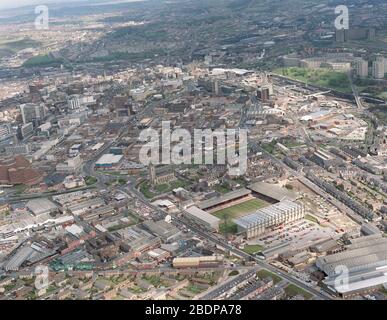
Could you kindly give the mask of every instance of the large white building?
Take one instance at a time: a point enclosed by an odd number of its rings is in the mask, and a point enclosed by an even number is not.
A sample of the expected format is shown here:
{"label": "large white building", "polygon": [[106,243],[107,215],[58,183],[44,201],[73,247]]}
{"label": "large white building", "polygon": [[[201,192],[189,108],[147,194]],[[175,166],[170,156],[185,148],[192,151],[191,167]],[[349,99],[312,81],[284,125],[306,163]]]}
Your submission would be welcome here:
{"label": "large white building", "polygon": [[234,220],[238,227],[238,232],[246,234],[247,239],[253,238],[263,234],[270,228],[286,223],[298,220],[303,218],[305,214],[305,209],[303,205],[284,198],[283,201],[264,208],[260,209],[254,213],[235,219]]}
{"label": "large white building", "polygon": [[[351,240],[351,244],[347,245],[344,251],[330,255],[319,257],[316,261],[316,267],[325,273],[327,276],[323,283],[331,290],[336,293],[345,297],[349,297],[357,294],[369,292],[373,290],[377,290],[383,284],[387,282],[387,239],[380,234],[362,237]],[[346,282],[342,281],[343,272],[346,272]]]}

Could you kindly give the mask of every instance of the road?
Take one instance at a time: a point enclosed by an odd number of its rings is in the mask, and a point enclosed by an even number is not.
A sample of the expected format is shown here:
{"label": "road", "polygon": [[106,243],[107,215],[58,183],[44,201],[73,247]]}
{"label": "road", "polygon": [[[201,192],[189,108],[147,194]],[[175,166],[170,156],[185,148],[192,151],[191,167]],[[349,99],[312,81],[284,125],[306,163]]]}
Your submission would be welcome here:
{"label": "road", "polygon": [[364,106],[363,105],[357,89],[353,82],[351,74],[351,72],[350,70],[347,74],[351,87],[358,109],[363,110],[364,108]]}

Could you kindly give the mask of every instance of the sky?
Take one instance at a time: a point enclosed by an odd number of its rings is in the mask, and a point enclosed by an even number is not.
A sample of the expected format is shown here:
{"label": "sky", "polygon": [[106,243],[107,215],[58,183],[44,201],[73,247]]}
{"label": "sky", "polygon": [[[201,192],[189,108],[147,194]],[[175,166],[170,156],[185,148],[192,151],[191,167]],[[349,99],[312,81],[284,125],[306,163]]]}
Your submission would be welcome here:
{"label": "sky", "polygon": [[36,5],[43,4],[48,5],[51,3],[55,3],[57,4],[75,2],[81,2],[83,1],[91,4],[94,3],[117,3],[128,2],[137,1],[135,0],[100,0],[96,1],[90,0],[0,0],[0,10],[5,9],[9,9],[14,8],[31,5]]}
{"label": "sky", "polygon": [[16,8],[19,7],[29,5],[34,5],[54,3],[62,3],[71,2],[68,0],[0,0],[0,9]]}

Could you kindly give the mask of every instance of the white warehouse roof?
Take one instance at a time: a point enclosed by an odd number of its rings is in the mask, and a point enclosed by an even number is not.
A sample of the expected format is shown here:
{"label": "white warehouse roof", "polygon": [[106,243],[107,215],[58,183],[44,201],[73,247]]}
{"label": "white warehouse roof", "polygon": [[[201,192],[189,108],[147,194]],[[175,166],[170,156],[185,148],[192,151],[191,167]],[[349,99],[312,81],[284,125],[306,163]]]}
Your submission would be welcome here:
{"label": "white warehouse roof", "polygon": [[103,155],[102,155],[96,163],[97,167],[99,165],[103,165],[116,164],[120,162],[123,157],[123,155],[105,154]]}
{"label": "white warehouse roof", "polygon": [[185,210],[185,211],[199,219],[203,221],[212,225],[213,224],[218,224],[220,221],[220,219],[210,214],[203,210],[202,210],[195,206],[193,206],[189,208]]}

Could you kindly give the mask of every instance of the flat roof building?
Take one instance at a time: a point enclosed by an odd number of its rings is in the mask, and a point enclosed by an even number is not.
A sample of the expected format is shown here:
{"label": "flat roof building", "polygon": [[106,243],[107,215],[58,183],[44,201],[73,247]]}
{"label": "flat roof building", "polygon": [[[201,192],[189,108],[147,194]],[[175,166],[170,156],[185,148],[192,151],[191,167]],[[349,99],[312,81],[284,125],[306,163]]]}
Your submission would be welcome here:
{"label": "flat roof building", "polygon": [[330,277],[336,274],[336,267],[341,266],[345,266],[351,272],[359,271],[370,268],[382,267],[387,265],[387,238],[375,238],[367,242],[364,242],[362,246],[347,246],[345,251],[331,255],[321,257],[316,260],[316,266]]}
{"label": "flat roof building", "polygon": [[217,255],[213,255],[215,256],[211,256],[189,257],[180,257],[173,259],[173,267],[176,268],[190,268],[211,267],[218,266],[223,263],[223,256]]}
{"label": "flat roof building", "polygon": [[143,223],[144,227],[150,231],[154,234],[160,237],[163,241],[168,242],[176,240],[181,234],[181,231],[178,229],[173,225],[164,221],[156,221],[158,222],[151,221],[147,221]]}
{"label": "flat roof building", "polygon": [[195,206],[193,206],[185,210],[185,214],[188,218],[193,220],[199,224],[203,225],[208,228],[211,229],[218,231],[219,229],[219,225],[220,219]]}
{"label": "flat roof building", "polygon": [[259,195],[263,198],[268,200],[269,201],[274,202],[272,201],[278,202],[283,200],[286,198],[293,201],[297,200],[300,196],[298,194],[280,186],[268,183],[262,182],[257,182],[250,185],[246,187],[251,190],[253,193],[257,193]]}
{"label": "flat roof building", "polygon": [[[328,289],[344,297],[349,297],[357,294],[370,292],[378,288],[387,281],[387,239],[380,235],[376,237],[373,235],[356,239],[353,243],[345,247],[346,251],[318,258],[315,265],[328,276],[323,282]],[[338,277],[342,276],[344,270],[347,272],[346,282],[341,281],[337,281]]]}
{"label": "flat roof building", "polygon": [[118,165],[121,161],[123,157],[123,155],[105,154],[103,154],[95,164],[96,167],[99,168],[109,168]]}
{"label": "flat roof building", "polygon": [[56,211],[58,208],[54,203],[49,200],[45,198],[40,198],[42,199],[35,199],[31,200],[26,203],[26,206],[35,216],[43,214],[49,214]]}

